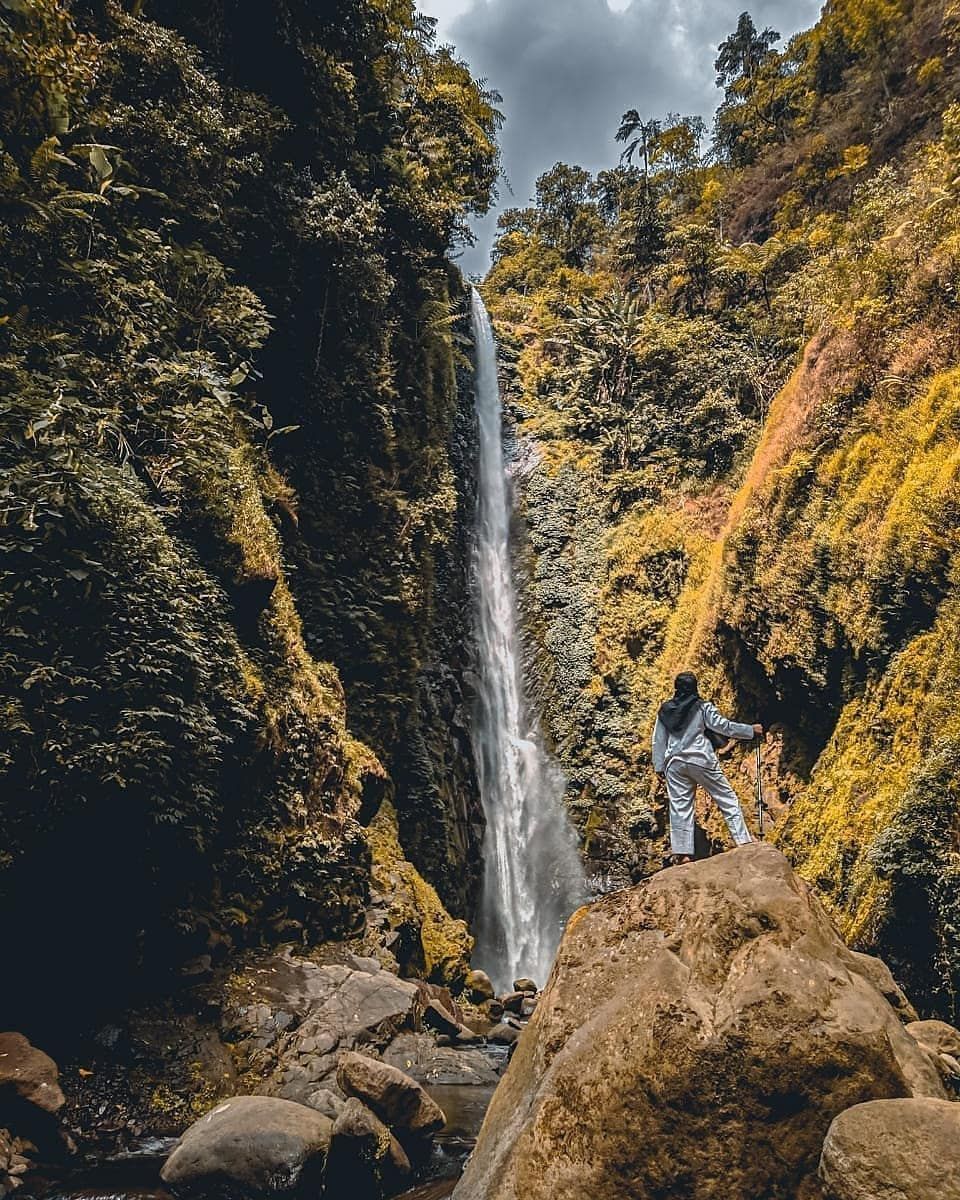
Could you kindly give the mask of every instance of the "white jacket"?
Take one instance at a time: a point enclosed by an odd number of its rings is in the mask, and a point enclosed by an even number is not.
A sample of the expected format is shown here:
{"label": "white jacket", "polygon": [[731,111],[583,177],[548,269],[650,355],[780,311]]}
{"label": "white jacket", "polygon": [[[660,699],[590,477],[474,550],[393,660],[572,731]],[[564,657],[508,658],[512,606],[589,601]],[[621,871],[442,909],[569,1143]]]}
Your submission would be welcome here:
{"label": "white jacket", "polygon": [[755,735],[753,725],[735,722],[723,717],[715,706],[707,701],[701,701],[700,705],[694,709],[687,724],[679,735],[669,733],[658,717],[654,730],[652,753],[654,770],[659,774],[665,770],[668,763],[675,758],[685,763],[703,766],[714,766],[717,762],[717,756],[704,731],[708,728],[728,739],[751,740]]}

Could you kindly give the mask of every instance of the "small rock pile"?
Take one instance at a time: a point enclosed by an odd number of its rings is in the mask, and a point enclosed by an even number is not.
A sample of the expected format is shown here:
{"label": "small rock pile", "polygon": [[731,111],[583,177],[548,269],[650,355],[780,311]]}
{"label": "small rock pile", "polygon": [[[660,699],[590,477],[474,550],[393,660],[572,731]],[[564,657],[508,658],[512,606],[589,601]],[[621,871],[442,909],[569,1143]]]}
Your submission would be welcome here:
{"label": "small rock pile", "polygon": [[526,977],[515,980],[512,991],[498,996],[488,975],[483,970],[473,970],[466,976],[465,993],[474,1004],[476,1012],[468,1022],[475,1037],[481,1037],[491,1044],[510,1047],[514,1046],[537,1006],[539,994],[536,982]]}
{"label": "small rock pile", "polygon": [[495,1087],[499,1070],[478,1047],[488,1041],[504,1047],[513,1043],[536,1005],[536,986],[529,980],[518,980],[515,992],[498,1000],[483,972],[469,973],[459,1002],[445,986],[400,979],[376,960],[350,955],[344,963],[321,964],[286,953],[261,958],[229,983],[222,1012],[221,1033],[234,1054],[241,1086],[261,1094],[225,1097],[186,1130],[163,1167],[162,1179],[180,1197],[248,1200],[325,1194],[372,1200],[397,1193],[429,1155],[432,1142],[445,1123],[444,1113],[425,1088],[440,1085]]}
{"label": "small rock pile", "polygon": [[395,1067],[357,1052],[346,1052],[340,1058],[335,1079],[342,1096],[335,1119],[306,1105],[275,1097],[242,1096],[226,1099],[186,1130],[162,1168],[161,1179],[178,1195],[186,1197],[275,1197],[341,1194],[373,1200],[401,1189],[415,1164],[426,1158],[433,1137],[445,1125],[444,1113],[416,1081]]}

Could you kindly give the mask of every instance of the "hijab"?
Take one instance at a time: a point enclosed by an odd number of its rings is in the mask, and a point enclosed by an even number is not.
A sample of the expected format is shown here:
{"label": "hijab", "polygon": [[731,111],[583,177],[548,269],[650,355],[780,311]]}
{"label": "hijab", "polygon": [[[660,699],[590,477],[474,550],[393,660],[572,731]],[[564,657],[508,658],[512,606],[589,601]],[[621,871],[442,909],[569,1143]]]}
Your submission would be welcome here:
{"label": "hijab", "polygon": [[698,690],[698,682],[696,676],[686,671],[675,678],[675,693],[673,697],[660,706],[658,717],[670,734],[679,735],[686,727],[693,713],[701,702]]}

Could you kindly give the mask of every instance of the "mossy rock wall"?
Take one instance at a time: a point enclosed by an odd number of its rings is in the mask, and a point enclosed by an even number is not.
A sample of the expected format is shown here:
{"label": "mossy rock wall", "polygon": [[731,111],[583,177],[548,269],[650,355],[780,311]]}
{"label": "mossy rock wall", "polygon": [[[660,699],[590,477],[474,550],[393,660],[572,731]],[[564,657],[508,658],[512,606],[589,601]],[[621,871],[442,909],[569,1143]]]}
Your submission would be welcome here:
{"label": "mossy rock wall", "polygon": [[[0,906],[4,944],[17,947],[16,983],[0,997],[2,1024],[29,1030],[56,1015],[62,1031],[173,980],[183,959],[247,943],[340,938],[362,924],[371,864],[363,831],[392,781],[404,837],[450,901],[465,909],[472,893],[476,792],[462,709],[465,516],[469,503],[470,426],[457,384],[456,308],[464,299],[446,250],[466,212],[485,208],[496,172],[493,111],[464,66],[422,37],[411,5],[191,5],[41,0],[5,8],[0,28],[0,466],[3,470],[0,675]],[[63,1015],[66,981],[84,981]]]}

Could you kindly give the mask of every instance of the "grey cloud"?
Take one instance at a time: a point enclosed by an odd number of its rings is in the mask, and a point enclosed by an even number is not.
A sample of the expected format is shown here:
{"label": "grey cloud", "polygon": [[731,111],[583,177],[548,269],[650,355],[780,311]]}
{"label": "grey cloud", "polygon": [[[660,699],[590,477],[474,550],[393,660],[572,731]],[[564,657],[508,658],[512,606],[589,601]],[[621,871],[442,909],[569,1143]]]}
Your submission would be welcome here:
{"label": "grey cloud", "polygon": [[[613,12],[604,0],[475,0],[451,25],[453,42],[474,71],[503,95],[503,110],[507,118],[502,135],[504,165],[513,194],[503,185],[500,207],[526,204],[537,176],[558,161],[576,162],[594,171],[614,164],[619,156],[614,134],[621,114],[630,107],[655,117],[670,111],[711,116],[720,96],[714,85],[713,63],[717,45],[734,29],[740,12],[747,6],[759,27],[771,25],[787,37],[815,21],[821,0],[653,0],[634,0],[623,12]],[[483,272],[495,225],[495,216],[477,225],[478,246],[463,256],[466,270]]]}

